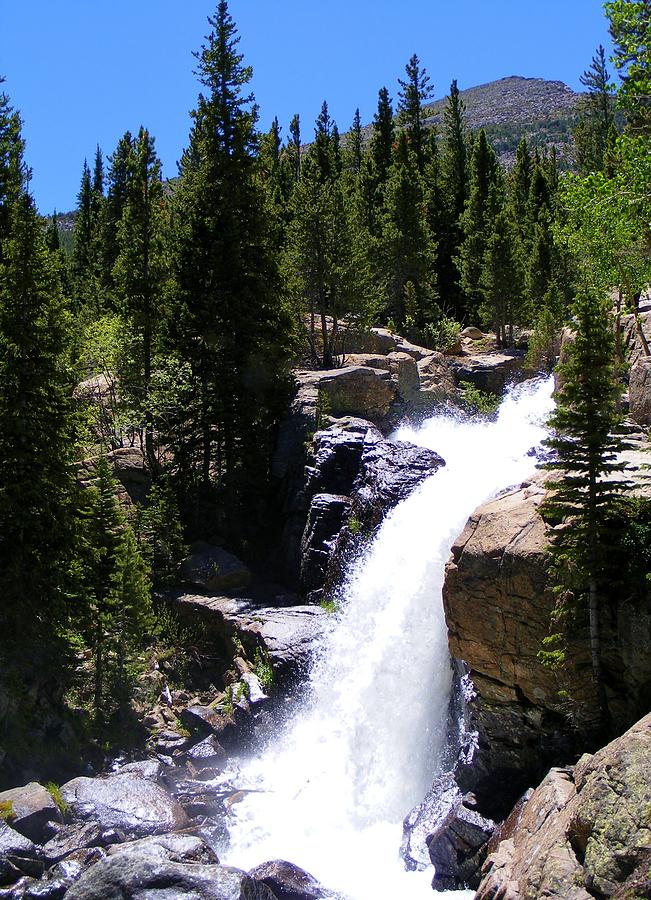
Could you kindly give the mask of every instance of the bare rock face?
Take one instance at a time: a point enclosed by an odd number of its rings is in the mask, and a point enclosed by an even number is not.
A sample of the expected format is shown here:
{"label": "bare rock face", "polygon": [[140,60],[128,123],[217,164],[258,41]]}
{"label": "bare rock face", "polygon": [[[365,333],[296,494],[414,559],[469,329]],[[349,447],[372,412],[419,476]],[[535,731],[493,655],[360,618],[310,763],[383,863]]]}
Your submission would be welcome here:
{"label": "bare rock face", "polygon": [[629,405],[630,415],[634,422],[643,426],[651,426],[651,357],[640,357],[632,366],[629,379]]}
{"label": "bare rock face", "polygon": [[360,366],[349,366],[341,369],[320,373],[319,390],[327,399],[332,414],[336,416],[357,415],[363,411],[372,420],[385,419],[397,397],[398,391],[397,385],[391,380],[390,373],[375,368]]}
{"label": "bare rock face", "polygon": [[[501,820],[513,803],[532,784],[539,782],[548,768],[572,758],[575,746],[592,738],[591,723],[597,718],[591,680],[587,632],[577,624],[571,636],[568,657],[574,663],[557,672],[544,666],[537,656],[549,631],[555,600],[549,577],[548,531],[538,509],[545,495],[545,475],[537,475],[533,480],[508,491],[478,508],[455,543],[447,569],[443,596],[452,656],[467,663],[475,694],[466,707],[468,733],[475,733],[476,748],[472,766],[460,768],[459,785],[478,794],[480,811]],[[651,637],[651,612],[630,602],[602,609],[603,662],[610,714],[617,728],[625,729],[647,709],[651,683],[651,663],[645,650]],[[577,702],[571,727],[558,691],[566,691]],[[634,466],[641,452],[629,451],[624,458]]]}
{"label": "bare rock face", "polygon": [[454,358],[451,362],[451,367],[457,382],[465,381],[469,382],[481,390],[500,395],[509,383],[522,377],[521,372],[523,365],[523,354],[517,350],[512,352],[473,353]]}
{"label": "bare rock face", "polygon": [[[626,357],[632,365],[645,356],[645,351],[642,339],[635,318],[634,314],[626,314],[621,317],[620,324],[622,344]],[[644,304],[640,304],[641,310],[639,313],[639,322],[641,330],[646,338],[647,343],[651,343],[651,311],[649,311],[647,302],[646,308],[642,308]]]}
{"label": "bare rock face", "polygon": [[545,493],[543,485],[535,481],[505,493],[478,508],[453,546],[444,587],[444,602],[451,654],[468,664],[476,696],[468,706],[469,730],[477,733],[477,749],[469,775],[474,780],[465,787],[478,793],[481,809],[496,818],[502,818],[520,793],[542,777],[551,761],[571,751],[571,736],[558,702],[558,685],[555,673],[542,665],[537,656],[547,635],[554,603],[547,576],[548,560],[545,526],[538,510]]}
{"label": "bare rock face", "polygon": [[651,800],[651,715],[648,715],[617,739],[592,756],[584,755],[574,769],[553,769],[524,805],[512,832],[506,833],[486,861],[476,900],[527,900],[540,897],[586,900],[595,897],[628,896],[621,888],[626,884],[643,883],[645,874],[640,868],[650,859],[651,845],[648,811]]}

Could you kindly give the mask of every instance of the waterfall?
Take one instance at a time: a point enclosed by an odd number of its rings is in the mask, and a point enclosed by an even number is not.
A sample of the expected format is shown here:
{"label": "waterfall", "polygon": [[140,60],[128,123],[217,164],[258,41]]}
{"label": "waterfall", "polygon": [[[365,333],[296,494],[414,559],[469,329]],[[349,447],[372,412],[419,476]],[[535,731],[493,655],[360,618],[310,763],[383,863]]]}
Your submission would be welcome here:
{"label": "waterfall", "polygon": [[[536,469],[534,450],[545,436],[544,422],[551,409],[552,379],[531,381],[514,389],[503,402],[495,422],[437,414],[417,428],[401,427],[394,437],[436,450],[448,463],[388,515],[367,550],[355,563],[343,588],[341,610],[333,616],[312,669],[307,697],[294,717],[257,758],[244,762],[237,776],[238,787],[255,789],[235,806],[230,845],[221,861],[247,869],[269,859],[286,859],[313,873],[325,886],[356,900],[407,900],[431,897],[431,871],[406,873],[398,856],[402,818],[425,795],[435,774],[444,746],[451,677],[441,591],[450,546],[475,508],[498,491],[524,480]],[[473,896],[465,892],[450,892],[448,896]]]}

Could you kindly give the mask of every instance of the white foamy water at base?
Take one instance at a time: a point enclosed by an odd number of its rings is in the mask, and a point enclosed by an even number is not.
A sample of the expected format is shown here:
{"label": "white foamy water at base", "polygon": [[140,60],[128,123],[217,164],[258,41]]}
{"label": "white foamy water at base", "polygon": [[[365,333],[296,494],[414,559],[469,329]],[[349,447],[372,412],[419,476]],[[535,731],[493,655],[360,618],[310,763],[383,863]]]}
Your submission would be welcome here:
{"label": "white foamy water at base", "polygon": [[[431,900],[432,869],[417,873],[406,872],[398,855],[404,817],[423,797],[437,771],[445,739],[451,675],[441,597],[444,569],[451,545],[476,507],[500,490],[528,478],[536,467],[532,452],[545,436],[544,422],[551,409],[552,379],[522,384],[504,400],[496,421],[460,420],[448,415],[434,416],[418,428],[402,427],[394,437],[436,450],[448,463],[389,514],[369,547],[352,568],[342,594],[341,611],[332,618],[311,673],[307,698],[291,721],[258,757],[243,764],[235,779],[238,787],[256,790],[234,806],[230,845],[221,862],[247,869],[267,860],[286,859],[309,871],[327,887],[355,900]],[[445,897],[473,897],[472,892],[446,892]]]}

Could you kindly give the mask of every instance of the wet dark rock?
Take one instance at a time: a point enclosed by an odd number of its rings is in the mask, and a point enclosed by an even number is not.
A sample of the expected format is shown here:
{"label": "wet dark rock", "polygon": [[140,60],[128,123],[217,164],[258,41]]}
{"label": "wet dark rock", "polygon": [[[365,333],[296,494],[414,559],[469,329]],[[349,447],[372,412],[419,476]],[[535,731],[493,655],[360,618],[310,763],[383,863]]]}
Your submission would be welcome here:
{"label": "wet dark rock", "polygon": [[432,887],[436,890],[455,890],[468,884],[472,887],[479,885],[480,870],[486,855],[486,845],[495,828],[495,822],[482,816],[471,807],[475,798],[464,796],[456,783],[454,774],[450,772],[439,776],[422,802],[416,806],[404,820],[401,854],[407,869],[425,869],[431,862],[436,869]]}
{"label": "wet dark rock", "polygon": [[29,784],[0,792],[0,804],[10,804],[11,812],[11,828],[39,844],[45,837],[45,828],[48,822],[63,822],[61,812],[50,794],[44,787],[36,782],[30,782]]}
{"label": "wet dark rock", "polygon": [[456,810],[454,817],[446,824],[439,828],[429,841],[430,857],[435,869],[432,885],[435,890],[451,890],[460,889],[466,886],[476,889],[480,881],[482,866],[487,854],[487,842],[495,830],[495,823],[462,803]]}
{"label": "wet dark rock", "polygon": [[[419,483],[446,463],[433,451],[407,443],[383,440],[381,432],[368,421],[351,418],[345,418],[314,436],[314,463],[306,468],[306,495],[311,497],[307,520],[301,543],[301,585],[313,602],[321,600],[323,588],[327,594],[335,590],[345,570],[346,564],[357,543],[354,535],[374,529],[388,511],[409,495]],[[355,529],[347,528],[348,523],[354,521]]]}
{"label": "wet dark rock", "polygon": [[372,435],[379,440],[382,436],[378,429],[369,421],[352,417],[346,417],[339,420],[336,426],[318,432],[314,437],[314,454],[312,464],[306,468],[306,490],[309,494],[326,493],[349,495],[352,491],[354,483],[359,473],[366,435]]}
{"label": "wet dark rock", "polygon": [[336,541],[343,526],[351,511],[351,499],[341,495],[323,493],[315,495],[312,499],[301,547],[301,584],[306,592],[317,589],[323,585]]}
{"label": "wet dark rock", "polygon": [[437,777],[423,800],[413,808],[403,821],[403,834],[400,855],[409,871],[426,869],[431,863],[428,843],[435,834],[451,820],[462,802],[462,795],[452,773],[445,773]]}
{"label": "wet dark rock", "polygon": [[71,884],[78,880],[86,869],[91,865],[95,864],[106,856],[106,852],[102,849],[98,847],[92,848],[85,848],[77,850],[67,856],[53,867],[48,873],[48,877],[60,881],[64,881]]}
{"label": "wet dark rock", "polygon": [[249,872],[250,876],[257,881],[269,887],[278,900],[319,900],[323,898],[332,897],[332,892],[328,891],[311,875],[292,863],[282,860],[275,860],[260,864]]}
{"label": "wet dark rock", "polygon": [[68,806],[73,822],[98,821],[106,828],[110,827],[122,830],[127,835],[140,837],[167,832],[185,827],[189,822],[182,808],[161,785],[136,773],[117,774],[101,778],[76,778],[62,786],[61,793]]}
{"label": "wet dark rock", "polygon": [[266,886],[256,882],[243,872],[216,864],[205,864],[196,862],[174,861],[164,847],[139,847],[135,852],[120,852],[92,866],[69,891],[66,896],[68,900],[170,900],[187,896],[195,900],[277,900]]}
{"label": "wet dark rock", "polygon": [[23,875],[39,875],[43,870],[42,856],[39,848],[28,838],[13,829],[5,821],[0,820],[0,885],[12,884],[19,880]]}
{"label": "wet dark rock", "polygon": [[354,512],[364,523],[377,524],[386,513],[404,499],[426,478],[445,465],[445,461],[434,451],[405,442],[393,442],[375,439],[369,435],[364,442],[360,473],[354,486],[353,497]]}
{"label": "wet dark rock", "polygon": [[65,896],[70,884],[67,880],[61,879],[46,880],[48,881],[35,882],[26,888],[22,896],[23,900],[61,900]]}

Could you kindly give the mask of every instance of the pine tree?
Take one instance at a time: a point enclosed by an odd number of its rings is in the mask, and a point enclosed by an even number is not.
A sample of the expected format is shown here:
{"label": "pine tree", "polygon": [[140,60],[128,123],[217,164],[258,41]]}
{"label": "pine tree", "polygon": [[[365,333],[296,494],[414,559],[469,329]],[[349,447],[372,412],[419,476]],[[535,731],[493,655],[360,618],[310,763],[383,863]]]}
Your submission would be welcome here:
{"label": "pine tree", "polygon": [[103,724],[129,697],[128,663],[151,625],[151,592],[145,564],[138,550],[133,532],[118,505],[115,480],[106,457],[102,455],[95,464],[94,481],[84,502],[84,563],[82,586],[86,617],[84,632],[92,653],[93,667],[93,706],[96,723]]}
{"label": "pine tree", "polygon": [[290,123],[290,140],[288,144],[287,152],[291,163],[291,170],[293,174],[293,181],[297,183],[300,179],[301,169],[301,145],[300,118],[298,114],[295,114]]}
{"label": "pine tree", "polygon": [[363,141],[361,119],[359,108],[357,107],[347,140],[346,151],[348,163],[348,169],[354,176],[358,176],[361,170],[363,155]]}
{"label": "pine tree", "polygon": [[529,197],[531,188],[532,168],[532,157],[527,139],[523,137],[518,144],[516,151],[514,166],[509,175],[508,182],[508,190],[509,206],[512,220],[517,232],[522,252],[529,246],[531,238],[531,223],[529,213]]}
{"label": "pine tree", "polygon": [[607,722],[607,708],[602,672],[600,621],[600,606],[605,602],[603,574],[609,549],[609,519],[615,502],[628,484],[612,477],[624,467],[616,458],[624,443],[617,433],[620,417],[618,402],[621,389],[616,376],[612,315],[607,300],[594,291],[583,288],[578,294],[575,303],[576,336],[567,360],[560,368],[561,386],[556,395],[556,408],[550,419],[552,436],[547,443],[556,458],[544,467],[557,471],[558,475],[550,485],[553,491],[543,508],[547,516],[563,520],[564,527],[555,530],[551,545],[560,592],[575,606],[587,602],[593,679],[603,722]]}
{"label": "pine tree", "polygon": [[[495,216],[486,245],[480,278],[480,287],[484,300],[481,309],[484,319],[494,330],[500,347],[513,346],[513,325],[519,323],[523,296],[523,277],[518,256],[515,233],[506,209],[502,206]],[[494,202],[495,208],[499,208],[499,202]]]}
{"label": "pine tree", "polygon": [[465,307],[471,317],[476,315],[483,298],[480,283],[484,255],[491,230],[491,224],[496,212],[494,204],[499,195],[496,188],[500,175],[499,163],[493,150],[488,143],[485,133],[482,129],[474,143],[470,165],[468,198],[462,220],[464,239],[459,251],[457,263],[460,273],[460,282],[465,298]]}
{"label": "pine tree", "polygon": [[[28,175],[28,171],[23,159],[24,143],[21,133],[21,123],[20,116],[12,108],[7,94],[1,90],[0,95],[0,263],[3,258],[3,241],[8,237],[10,226],[9,221],[12,204],[17,200],[24,188]],[[0,87],[6,80],[0,75]]]}
{"label": "pine tree", "polygon": [[122,375],[123,391],[140,415],[144,436],[145,457],[151,472],[158,472],[158,462],[154,442],[154,414],[151,397],[152,370],[158,335],[163,317],[163,294],[168,275],[165,211],[160,159],[156,155],[154,141],[146,129],[141,128],[127,159],[123,212],[117,228],[117,243],[118,255],[113,270],[119,308],[127,323],[130,335],[129,367]]}
{"label": "pine tree", "polygon": [[578,167],[582,174],[588,174],[595,171],[603,171],[606,159],[610,133],[614,125],[614,88],[606,65],[604,48],[600,45],[592,59],[591,65],[580,78],[581,84],[588,89],[582,100],[579,109],[580,120],[574,133]]}
{"label": "pine tree", "polygon": [[73,540],[72,505],[74,482],[71,469],[74,431],[71,374],[67,365],[71,326],[56,267],[44,243],[43,231],[30,196],[24,192],[10,205],[7,235],[3,241],[3,259],[0,265],[0,486],[0,585],[4,621],[3,634],[6,641],[35,635],[54,638],[55,629],[66,617],[64,586]]}
{"label": "pine tree", "polygon": [[439,291],[442,303],[460,319],[463,315],[463,305],[458,271],[454,262],[463,239],[462,217],[468,193],[468,162],[467,131],[465,121],[465,106],[460,96],[456,80],[452,80],[450,92],[444,113],[444,151],[440,164],[442,197],[445,204],[445,216],[441,220],[438,241],[438,260],[437,264]]}
{"label": "pine tree", "polygon": [[189,142],[180,165],[180,182],[175,198],[177,230],[175,238],[176,291],[173,330],[176,351],[189,362],[195,384],[196,405],[190,417],[192,453],[176,452],[177,463],[183,462],[187,498],[194,497],[193,512],[197,531],[211,529],[220,510],[215,498],[218,487],[234,533],[254,526],[268,469],[273,426],[281,396],[288,327],[280,297],[279,275],[271,241],[266,234],[266,205],[258,158],[257,111],[246,88],[253,74],[238,51],[239,38],[225,0],[220,0],[202,51],[196,54],[199,76],[205,92],[199,95]]}
{"label": "pine tree", "polygon": [[119,141],[113,154],[108,157],[109,165],[102,231],[102,280],[109,288],[113,288],[113,269],[119,254],[117,231],[123,212],[126,199],[128,161],[133,151],[134,139],[128,130]]}
{"label": "pine tree", "polygon": [[465,121],[465,104],[461,99],[456,79],[451,82],[449,98],[444,111],[444,144],[445,148],[442,165],[451,218],[454,223],[458,222],[464,210],[468,187],[467,158],[467,133]]}
{"label": "pine tree", "polygon": [[84,160],[81,183],[78,195],[77,215],[75,221],[73,243],[73,273],[77,282],[81,283],[85,278],[90,268],[91,262],[93,231],[92,208],[92,187],[90,170],[86,160]]}
{"label": "pine tree", "polygon": [[[378,236],[379,230],[379,221],[384,201],[384,191],[391,167],[395,130],[392,102],[387,87],[382,87],[379,92],[377,110],[374,118],[368,152],[365,156],[360,176],[359,195],[360,216],[362,225],[373,239]],[[369,256],[373,256],[372,249]]]}
{"label": "pine tree", "polygon": [[412,329],[422,329],[437,316],[435,274],[436,248],[427,224],[423,183],[419,175],[415,153],[411,150],[406,133],[402,132],[399,138],[392,167],[386,189],[386,203],[383,211],[379,255],[387,313],[399,327],[405,325]]}
{"label": "pine tree", "polygon": [[399,123],[405,127],[411,147],[414,153],[419,174],[423,174],[426,162],[427,138],[428,127],[425,121],[425,104],[434,97],[434,91],[425,68],[421,66],[418,56],[413,54],[405,68],[407,78],[403,81],[399,79],[401,90],[399,96]]}
{"label": "pine tree", "polygon": [[356,240],[352,206],[338,160],[339,152],[333,125],[324,105],[316,124],[315,142],[303,161],[301,181],[296,185],[291,205],[292,219],[290,226],[287,259],[290,287],[300,314],[308,313],[310,348],[313,362],[325,368],[333,368],[337,354],[342,352],[341,326],[344,316],[347,323],[366,321],[368,312],[368,280],[367,267],[359,252],[359,244]]}
{"label": "pine tree", "polygon": [[618,104],[626,110],[628,121],[628,130],[635,136],[648,137],[651,132],[651,7],[648,0],[610,0],[603,5],[610,24],[610,31],[614,46],[613,60],[622,80],[618,93]]}
{"label": "pine tree", "polygon": [[105,281],[102,268],[102,236],[104,213],[104,191],[103,159],[100,148],[97,146],[93,175],[85,159],[78,198],[78,204],[73,235],[73,261],[72,268],[76,303],[85,310],[86,316],[98,319],[105,307]]}

